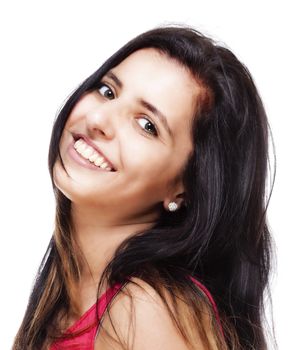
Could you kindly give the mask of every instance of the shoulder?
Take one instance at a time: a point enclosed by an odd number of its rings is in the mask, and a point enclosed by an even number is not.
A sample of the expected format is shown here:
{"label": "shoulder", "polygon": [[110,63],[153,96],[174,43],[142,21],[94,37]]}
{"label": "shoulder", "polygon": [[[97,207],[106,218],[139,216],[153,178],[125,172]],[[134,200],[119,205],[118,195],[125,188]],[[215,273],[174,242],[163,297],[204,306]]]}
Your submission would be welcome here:
{"label": "shoulder", "polygon": [[[136,350],[143,350],[160,349],[173,350],[177,349],[182,350],[187,350],[192,349],[186,343],[182,335],[173,320],[163,300],[154,288],[144,281],[138,278],[133,277],[127,285],[123,288],[123,292],[118,294],[111,304],[109,311],[111,318],[105,317],[102,324],[107,331],[117,340],[118,336],[125,342],[129,349]],[[102,328],[97,338],[97,345],[95,348],[99,350],[119,350],[123,348],[115,342],[111,343]],[[195,337],[196,341],[195,347],[199,349],[204,349],[200,342],[196,331]],[[169,305],[171,308],[169,298],[165,298]]]}

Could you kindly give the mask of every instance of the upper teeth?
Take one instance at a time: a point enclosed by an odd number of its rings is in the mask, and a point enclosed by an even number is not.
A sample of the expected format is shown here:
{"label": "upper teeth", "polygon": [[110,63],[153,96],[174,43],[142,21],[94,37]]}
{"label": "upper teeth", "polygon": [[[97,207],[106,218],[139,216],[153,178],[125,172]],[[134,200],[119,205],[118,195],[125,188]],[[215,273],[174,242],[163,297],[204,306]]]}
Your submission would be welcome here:
{"label": "upper teeth", "polygon": [[101,168],[106,170],[111,171],[112,169],[101,155],[94,149],[90,146],[82,139],[79,139],[75,142],[74,147],[78,153],[82,155],[85,159],[87,159],[92,163]]}

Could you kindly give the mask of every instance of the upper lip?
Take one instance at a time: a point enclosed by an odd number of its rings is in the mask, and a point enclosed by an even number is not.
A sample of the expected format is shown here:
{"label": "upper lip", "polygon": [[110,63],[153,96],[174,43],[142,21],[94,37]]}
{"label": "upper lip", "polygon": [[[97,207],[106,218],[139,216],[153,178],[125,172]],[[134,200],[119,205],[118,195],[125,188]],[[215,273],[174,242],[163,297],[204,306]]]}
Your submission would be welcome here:
{"label": "upper lip", "polygon": [[99,153],[105,160],[112,169],[112,170],[116,170],[115,166],[112,163],[94,143],[93,141],[92,141],[86,136],[82,134],[78,133],[72,133],[73,137],[75,141],[81,138],[89,145]]}

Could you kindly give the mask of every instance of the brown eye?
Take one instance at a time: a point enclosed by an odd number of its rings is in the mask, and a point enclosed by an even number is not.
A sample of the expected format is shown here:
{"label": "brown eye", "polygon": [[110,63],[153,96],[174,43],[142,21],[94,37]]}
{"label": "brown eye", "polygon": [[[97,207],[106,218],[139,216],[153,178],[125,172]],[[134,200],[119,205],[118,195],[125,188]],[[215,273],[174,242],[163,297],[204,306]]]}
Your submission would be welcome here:
{"label": "brown eye", "polygon": [[[139,118],[138,117],[139,124],[145,132],[146,132],[153,135],[154,136],[158,136],[158,131],[155,125],[150,119],[143,117]],[[98,92],[103,96],[111,100],[115,98],[114,94],[111,88],[106,84],[100,82],[97,87]]]}
{"label": "brown eye", "polygon": [[139,123],[144,130],[149,133],[155,136],[159,135],[158,134],[157,130],[155,126],[149,119],[142,117],[143,118],[138,118]]}
{"label": "brown eye", "polygon": [[114,95],[111,89],[106,84],[100,83],[97,88],[100,94],[109,99],[113,99],[114,97]]}

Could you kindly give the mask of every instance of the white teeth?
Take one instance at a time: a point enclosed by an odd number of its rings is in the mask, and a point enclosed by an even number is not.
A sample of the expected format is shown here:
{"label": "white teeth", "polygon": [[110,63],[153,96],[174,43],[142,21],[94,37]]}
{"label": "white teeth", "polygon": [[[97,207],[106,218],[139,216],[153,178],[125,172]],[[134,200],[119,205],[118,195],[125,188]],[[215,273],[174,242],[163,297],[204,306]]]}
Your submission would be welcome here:
{"label": "white teeth", "polygon": [[101,164],[100,167],[104,169],[104,168],[108,167],[108,164],[105,162]]}
{"label": "white teeth", "polygon": [[94,162],[95,165],[99,166],[104,162],[104,158],[100,156],[98,156],[98,157]]}
{"label": "white teeth", "polygon": [[89,147],[83,151],[83,156],[87,158],[88,158],[94,153],[96,152],[91,148]]}
{"label": "white teeth", "polygon": [[83,143],[81,143],[77,146],[77,150],[81,151],[82,152],[88,147]]}
{"label": "white teeth", "polygon": [[81,143],[80,140],[77,140],[74,145],[74,147],[75,149],[79,147]]}
{"label": "white teeth", "polygon": [[80,154],[86,159],[93,163],[97,166],[108,171],[111,171],[112,169],[102,156],[101,156],[91,147],[85,143],[82,139],[78,139],[75,143],[74,146],[75,150]]}
{"label": "white teeth", "polygon": [[90,161],[93,162],[98,158],[98,155],[95,153],[93,153],[89,158]]}

